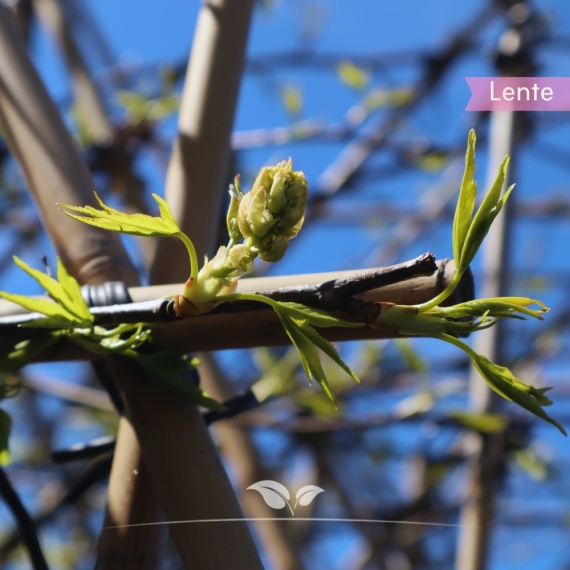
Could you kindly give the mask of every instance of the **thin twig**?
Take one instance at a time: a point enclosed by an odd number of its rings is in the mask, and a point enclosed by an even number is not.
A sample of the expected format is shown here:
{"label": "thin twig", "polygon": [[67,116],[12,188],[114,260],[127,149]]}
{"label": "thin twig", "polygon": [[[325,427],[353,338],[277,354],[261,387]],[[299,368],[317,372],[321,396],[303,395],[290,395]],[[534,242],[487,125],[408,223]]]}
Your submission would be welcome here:
{"label": "thin twig", "polygon": [[20,531],[20,535],[25,544],[30,556],[34,570],[48,570],[48,566],[46,562],[36,534],[35,524],[11,484],[4,470],[0,466],[0,492],[2,495],[18,524]]}
{"label": "thin twig", "polygon": [[[45,512],[37,516],[32,522],[35,527],[39,527],[51,520],[64,505],[72,504],[75,502],[96,483],[103,480],[109,476],[113,458],[112,454],[93,462],[86,470],[70,487],[63,497],[51,508]],[[18,533],[13,533],[0,547],[0,564],[6,561],[10,554],[18,545],[22,541],[22,536]]]}

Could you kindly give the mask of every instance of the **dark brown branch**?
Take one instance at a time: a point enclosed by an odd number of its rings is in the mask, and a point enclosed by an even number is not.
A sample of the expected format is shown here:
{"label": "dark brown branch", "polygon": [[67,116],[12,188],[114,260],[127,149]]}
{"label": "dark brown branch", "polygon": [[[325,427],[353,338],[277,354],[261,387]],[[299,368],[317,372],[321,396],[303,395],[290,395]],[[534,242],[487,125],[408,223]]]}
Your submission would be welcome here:
{"label": "dark brown branch", "polygon": [[[109,476],[113,457],[112,455],[108,455],[93,462],[86,470],[69,488],[63,497],[51,508],[38,516],[31,522],[36,528],[41,526],[50,521],[65,505],[69,505],[74,503],[96,483],[105,479]],[[18,546],[23,537],[18,533],[13,533],[0,547],[0,564],[5,562],[8,558],[13,550]]]}
{"label": "dark brown branch", "polygon": [[0,467],[0,492],[5,501],[17,522],[20,530],[20,535],[25,544],[30,556],[34,570],[48,570],[48,566],[43,555],[36,533],[34,522],[26,510],[12,486],[4,470]]}

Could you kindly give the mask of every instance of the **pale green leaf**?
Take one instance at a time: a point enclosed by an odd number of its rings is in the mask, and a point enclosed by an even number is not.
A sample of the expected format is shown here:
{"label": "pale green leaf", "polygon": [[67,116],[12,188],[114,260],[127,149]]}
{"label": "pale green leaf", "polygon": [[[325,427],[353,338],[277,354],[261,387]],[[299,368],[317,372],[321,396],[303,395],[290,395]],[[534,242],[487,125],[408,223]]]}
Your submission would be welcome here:
{"label": "pale green leaf", "polygon": [[60,301],[68,310],[76,315],[80,320],[84,321],[93,322],[94,318],[83,298],[80,287],[76,279],[70,276],[59,256],[57,259],[58,269],[57,274],[58,280],[65,294],[64,298]]}
{"label": "pale green leaf", "polygon": [[568,435],[560,423],[553,419],[543,410],[542,406],[547,406],[553,404],[544,394],[550,388],[535,388],[525,384],[517,379],[509,369],[495,364],[485,357],[481,355],[476,355],[471,357],[475,366],[483,378],[492,389],[500,395],[507,399],[516,403],[527,410],[557,427],[563,435]]}
{"label": "pale green leaf", "polygon": [[170,224],[179,231],[179,226],[174,218],[172,213],[170,207],[166,201],[155,193],[153,193],[152,196],[158,205],[161,218]]}
{"label": "pale green leaf", "polygon": [[465,159],[465,168],[454,218],[452,234],[454,260],[458,269],[466,267],[462,262],[462,252],[467,234],[471,224],[477,191],[476,184],[474,179],[475,169],[475,152],[476,138],[475,131],[471,128],[468,138],[468,144]]}
{"label": "pale green leaf", "polygon": [[[41,313],[49,317],[59,317],[66,320],[68,325],[72,322],[76,322],[76,317],[63,307],[57,303],[41,299],[35,299],[22,295],[0,292],[0,297],[8,301],[19,305],[30,311]],[[30,326],[27,322],[24,326]]]}
{"label": "pale green leaf", "polygon": [[336,399],[330,388],[318,354],[312,342],[306,335],[304,330],[282,310],[275,308],[277,313],[285,330],[297,349],[305,372],[310,382],[311,374],[336,407],[337,405]]}
{"label": "pale green leaf", "polygon": [[[91,333],[85,334],[74,334],[69,337],[71,341],[85,348],[94,353],[99,354],[127,353],[130,355],[137,348],[146,341],[150,339],[151,332],[150,329],[143,329],[144,323],[139,323],[128,338],[121,338],[120,334],[123,334],[126,330],[112,336]],[[131,331],[134,325],[130,325]]]}
{"label": "pale green leaf", "polygon": [[352,370],[342,359],[334,346],[329,341],[325,339],[305,321],[298,324],[300,328],[307,338],[317,346],[358,383],[360,383],[360,379],[358,377]]}
{"label": "pale green leaf", "polygon": [[[24,271],[38,282],[57,303],[61,308],[64,311],[69,315],[72,320],[75,316],[73,309],[73,305],[60,283],[45,273],[41,271],[34,269],[28,265],[22,260],[15,255],[13,258],[17,266]],[[48,315],[53,313],[46,313],[39,309],[29,309]],[[61,311],[55,314],[63,314]]]}
{"label": "pale green leaf", "polygon": [[378,88],[371,90],[365,95],[362,102],[362,106],[367,113],[384,106],[391,107],[397,107],[402,106],[410,102],[413,98],[415,94],[414,89],[406,87],[402,87],[392,89]]}
{"label": "pale green leaf", "polygon": [[548,465],[542,460],[538,456],[532,449],[527,448],[525,449],[521,449],[514,452],[514,458],[520,468],[526,472],[531,477],[536,480],[540,481],[544,480],[548,477],[549,473]]}
{"label": "pale green leaf", "polygon": [[[438,309],[445,318],[460,318],[468,316],[477,317],[485,316],[497,318],[524,318],[520,315],[526,315],[542,320],[542,315],[549,310],[544,304],[539,301],[526,298],[512,297],[503,297],[501,298],[495,298],[477,299],[452,306]],[[536,309],[531,309],[527,307],[533,304],[537,304],[542,308]]]}
{"label": "pale green leaf", "polygon": [[[169,237],[179,236],[181,232],[165,202],[154,195],[153,196],[158,203],[161,213],[161,217],[154,217],[143,214],[126,214],[105,205],[95,193],[97,200],[102,209],[98,210],[90,206],[81,207],[62,204],[58,204],[66,215],[81,222],[111,231],[140,236]],[[66,210],[79,213],[83,215],[72,214]]]}
{"label": "pale green leaf", "polygon": [[500,212],[514,186],[510,187],[501,199],[500,194],[506,177],[509,161],[508,155],[502,162],[496,179],[490,190],[481,204],[471,224],[462,249],[460,257],[460,266],[462,270],[466,268],[471,263],[481,244],[496,217]]}

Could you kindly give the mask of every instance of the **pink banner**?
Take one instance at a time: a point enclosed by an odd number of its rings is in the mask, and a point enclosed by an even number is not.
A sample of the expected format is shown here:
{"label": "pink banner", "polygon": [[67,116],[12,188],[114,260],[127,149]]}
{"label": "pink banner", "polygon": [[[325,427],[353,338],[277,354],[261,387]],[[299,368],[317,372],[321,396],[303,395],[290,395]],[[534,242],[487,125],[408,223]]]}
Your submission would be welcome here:
{"label": "pink banner", "polygon": [[524,111],[570,111],[570,77],[465,77],[472,94],[465,111],[490,111],[501,110]]}

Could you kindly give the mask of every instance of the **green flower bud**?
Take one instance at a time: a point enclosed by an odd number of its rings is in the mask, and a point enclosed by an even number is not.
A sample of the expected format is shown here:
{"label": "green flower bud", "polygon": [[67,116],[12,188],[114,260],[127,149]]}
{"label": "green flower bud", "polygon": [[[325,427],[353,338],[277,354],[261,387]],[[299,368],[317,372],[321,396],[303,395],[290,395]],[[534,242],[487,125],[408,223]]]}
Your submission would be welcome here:
{"label": "green flower bud", "polygon": [[304,214],[301,219],[292,228],[288,229],[284,232],[286,236],[290,239],[296,237],[300,230],[304,222]]}
{"label": "green flower bud", "polygon": [[308,195],[308,188],[306,180],[302,173],[292,173],[295,178],[292,184],[286,189],[287,201],[287,208],[281,218],[281,222],[285,229],[291,229],[303,219]]}
{"label": "green flower bud", "polygon": [[308,191],[306,180],[302,172],[293,172],[291,160],[272,167],[263,168],[254,182],[252,190],[241,198],[237,213],[237,222],[240,232],[246,239],[245,244],[254,258],[258,254],[264,261],[276,261],[282,258],[289,241],[297,235],[303,223]]}
{"label": "green flower bud", "polygon": [[229,238],[234,242],[238,242],[244,238],[239,228],[238,217],[239,206],[243,196],[239,184],[239,174],[235,179],[235,187],[231,185],[229,192],[231,199],[227,214],[226,220]]}
{"label": "green flower bud", "polygon": [[276,262],[281,260],[288,246],[289,238],[285,235],[282,234],[277,236],[270,248],[267,250],[259,250],[259,257],[263,260],[267,262]]}
{"label": "green flower bud", "polygon": [[274,174],[274,170],[279,167],[266,167],[262,168],[255,181],[252,187],[251,193],[254,194],[261,188],[265,188],[266,190],[271,188]]}
{"label": "green flower bud", "polygon": [[251,272],[253,268],[253,260],[249,248],[244,244],[239,244],[232,247],[228,252],[225,265],[230,268],[237,270],[236,272],[232,272],[231,276],[235,277],[247,274]]}
{"label": "green flower bud", "polygon": [[290,173],[284,170],[280,170],[275,174],[269,195],[268,206],[269,211],[276,214],[283,209],[287,202],[287,196],[285,191],[286,185],[290,178]]}
{"label": "green flower bud", "polygon": [[248,192],[250,193],[245,194],[241,201],[239,205],[238,214],[237,221],[238,219],[238,226],[240,231],[244,237],[248,238],[253,236],[253,232],[251,229],[247,219],[250,205],[252,198],[252,192]]}
{"label": "green flower bud", "polygon": [[267,192],[264,187],[260,187],[254,195],[252,190],[252,196],[247,217],[247,221],[254,235],[260,237],[264,237],[269,232],[271,228],[277,221],[273,216],[267,207]]}

